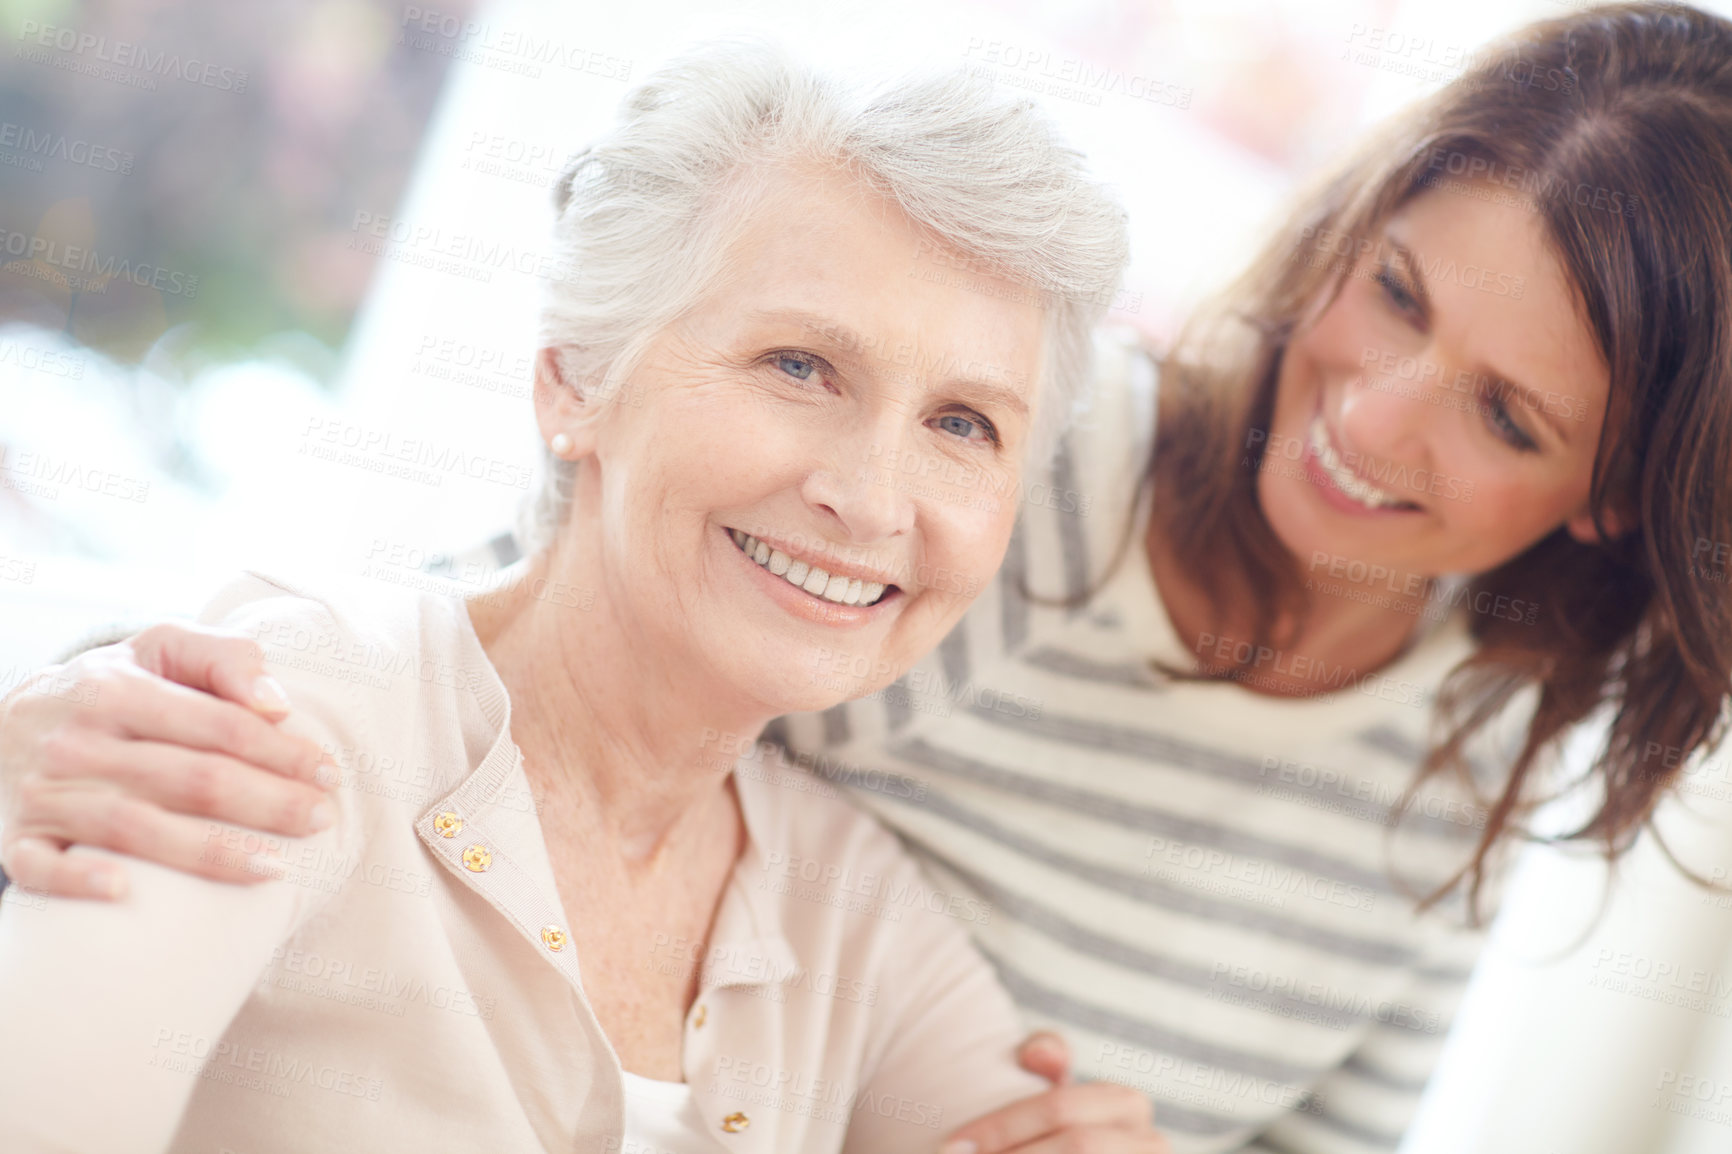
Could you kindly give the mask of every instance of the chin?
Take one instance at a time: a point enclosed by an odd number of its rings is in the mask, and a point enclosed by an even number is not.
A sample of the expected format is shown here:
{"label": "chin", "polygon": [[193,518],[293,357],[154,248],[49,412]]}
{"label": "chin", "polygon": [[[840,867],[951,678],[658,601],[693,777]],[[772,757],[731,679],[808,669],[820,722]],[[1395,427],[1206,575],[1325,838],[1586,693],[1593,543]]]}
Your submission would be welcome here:
{"label": "chin", "polygon": [[800,681],[784,683],[769,690],[764,694],[777,714],[821,712],[865,694],[858,684],[847,679],[815,673],[809,675],[802,673]]}
{"label": "chin", "polygon": [[830,668],[831,660],[837,655],[828,650],[799,645],[781,653],[767,653],[759,660],[732,663],[726,674],[727,680],[776,715],[805,712],[818,712],[864,694],[868,689],[860,680]]}

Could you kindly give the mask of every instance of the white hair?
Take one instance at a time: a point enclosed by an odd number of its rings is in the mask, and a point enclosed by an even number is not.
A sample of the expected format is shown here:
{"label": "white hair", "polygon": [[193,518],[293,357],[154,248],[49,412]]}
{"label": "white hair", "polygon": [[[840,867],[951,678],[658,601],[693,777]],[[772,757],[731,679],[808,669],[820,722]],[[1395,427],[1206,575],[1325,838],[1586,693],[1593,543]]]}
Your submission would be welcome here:
{"label": "white hair", "polygon": [[[566,380],[605,390],[620,385],[653,339],[699,301],[718,278],[729,241],[743,226],[751,188],[739,176],[779,164],[838,170],[899,207],[909,220],[964,259],[955,264],[1025,287],[1046,313],[1046,351],[1029,460],[1044,461],[1086,391],[1092,361],[1091,329],[1105,314],[1129,254],[1124,212],[1113,198],[1085,175],[1082,155],[1064,145],[1032,100],[998,94],[989,81],[958,71],[862,91],[819,76],[767,44],[714,44],[669,65],[627,96],[617,126],[570,161],[554,186],[556,256],[566,275],[551,282],[541,321],[540,344],[557,350]],[[576,465],[549,454],[523,530],[530,548],[545,544],[565,515]]]}

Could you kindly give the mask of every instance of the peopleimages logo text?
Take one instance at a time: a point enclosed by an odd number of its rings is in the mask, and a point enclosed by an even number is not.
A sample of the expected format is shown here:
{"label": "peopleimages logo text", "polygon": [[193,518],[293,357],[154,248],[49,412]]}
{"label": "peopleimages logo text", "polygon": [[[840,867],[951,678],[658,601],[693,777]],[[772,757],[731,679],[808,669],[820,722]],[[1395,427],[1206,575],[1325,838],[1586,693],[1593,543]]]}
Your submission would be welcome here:
{"label": "peopleimages logo text", "polygon": [[224,91],[246,92],[249,73],[191,57],[123,40],[110,41],[108,37],[30,20],[21,21],[17,40],[43,48],[50,48],[88,58],[106,64]]}
{"label": "peopleimages logo text", "polygon": [[112,280],[126,280],[138,286],[192,299],[197,296],[199,278],[146,262],[137,262],[102,254],[91,248],[66,244],[50,238],[0,229],[0,250],[5,256],[36,261],[90,278],[93,286]]}

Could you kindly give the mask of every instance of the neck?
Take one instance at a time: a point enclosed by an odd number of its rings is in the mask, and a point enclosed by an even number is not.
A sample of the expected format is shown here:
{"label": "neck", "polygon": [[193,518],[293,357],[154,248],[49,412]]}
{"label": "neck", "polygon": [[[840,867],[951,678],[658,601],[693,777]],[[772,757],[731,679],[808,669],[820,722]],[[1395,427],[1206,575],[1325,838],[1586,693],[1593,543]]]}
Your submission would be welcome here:
{"label": "neck", "polygon": [[1158,513],[1150,518],[1144,542],[1156,588],[1179,639],[1205,670],[1234,666],[1233,653],[1245,645],[1264,645],[1277,652],[1245,669],[1239,683],[1251,691],[1278,696],[1309,696],[1328,689],[1315,680],[1282,672],[1295,666],[1294,657],[1303,657],[1302,668],[1314,668],[1313,663],[1350,670],[1358,677],[1376,671],[1396,659],[1411,641],[1427,603],[1423,582],[1403,581],[1394,587],[1363,588],[1363,584],[1318,573],[1308,584],[1309,611],[1302,628],[1295,630],[1291,619],[1277,619],[1273,638],[1256,637],[1257,608],[1252,591],[1242,579],[1227,579],[1224,598],[1218,596],[1176,555]]}
{"label": "neck", "polygon": [[560,542],[508,570],[505,585],[469,601],[470,621],[512,700],[512,736],[524,754],[526,774],[560,814],[580,815],[586,836],[607,838],[626,861],[653,864],[686,832],[702,828],[725,802],[733,758],[723,754],[756,735],[776,712],[691,668],[693,663],[665,654],[624,614],[592,560],[600,550],[581,550]]}

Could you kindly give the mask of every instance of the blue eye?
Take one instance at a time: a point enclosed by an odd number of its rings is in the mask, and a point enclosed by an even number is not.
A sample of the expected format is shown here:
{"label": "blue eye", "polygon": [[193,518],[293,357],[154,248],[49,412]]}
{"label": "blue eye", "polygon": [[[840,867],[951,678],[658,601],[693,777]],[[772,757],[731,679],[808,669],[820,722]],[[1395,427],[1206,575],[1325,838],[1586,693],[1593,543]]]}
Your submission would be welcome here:
{"label": "blue eye", "polygon": [[810,380],[818,370],[817,364],[811,359],[794,354],[778,354],[775,358],[776,366],[790,376],[802,381]]}
{"label": "blue eye", "polygon": [[967,440],[977,440],[972,434],[978,431],[983,439],[995,444],[999,441],[996,431],[988,421],[976,415],[967,415],[951,413],[939,416],[935,421],[935,426],[943,431],[953,434]]}

